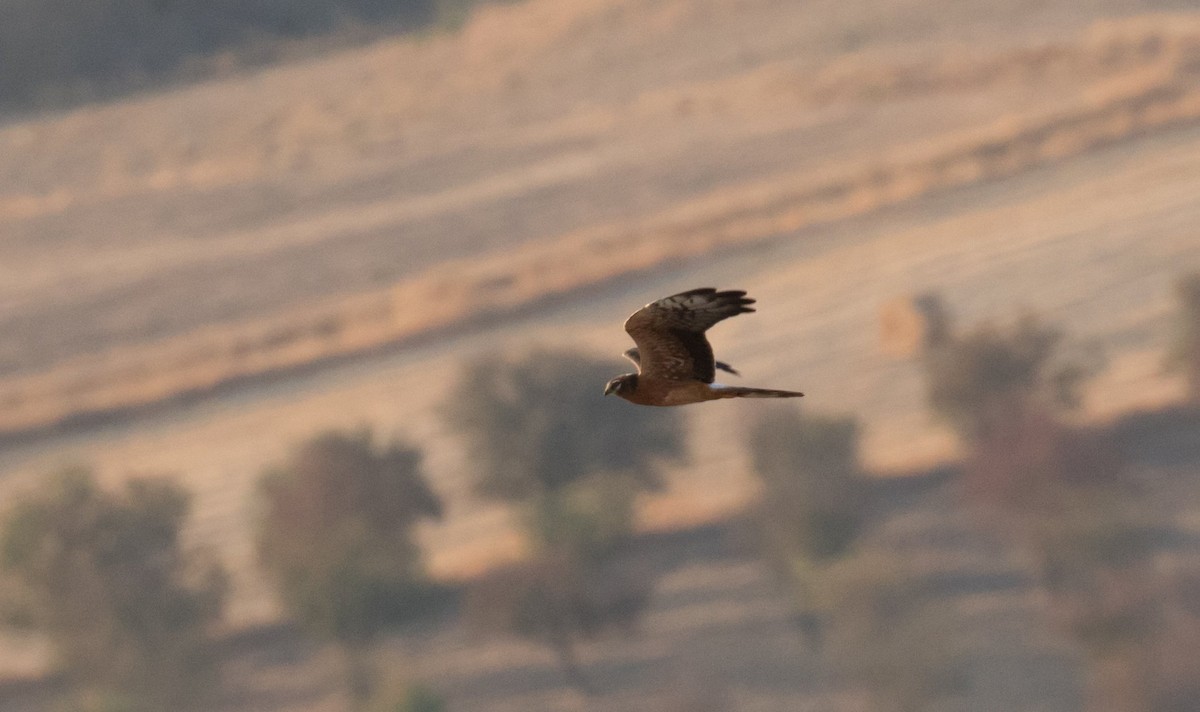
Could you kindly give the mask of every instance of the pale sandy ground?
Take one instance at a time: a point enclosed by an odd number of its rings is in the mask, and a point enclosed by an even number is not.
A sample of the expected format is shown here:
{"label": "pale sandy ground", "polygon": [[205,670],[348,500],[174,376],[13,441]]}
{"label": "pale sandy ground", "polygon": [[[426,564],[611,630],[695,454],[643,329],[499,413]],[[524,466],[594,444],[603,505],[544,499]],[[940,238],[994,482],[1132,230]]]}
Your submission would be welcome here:
{"label": "pale sandy ground", "polygon": [[[641,0],[569,4],[537,1],[488,11],[459,37],[384,43],[349,54],[0,129],[0,356],[0,373],[17,373],[97,351],[224,325],[390,284],[450,258],[503,257],[516,247],[720,202],[750,185],[771,189],[811,170],[815,182],[888,159],[922,156],[1006,119],[1015,122],[1098,101],[1130,78],[1106,65],[953,77],[975,50],[1000,66],[1022,66],[1021,47],[1087,46],[1095,19],[1151,11],[1195,11],[1188,3],[1100,2],[1063,4],[686,2]],[[469,478],[458,448],[434,413],[463,361],[488,350],[559,346],[615,356],[628,345],[619,323],[637,305],[674,290],[703,285],[749,289],[761,311],[729,322],[712,332],[718,355],[742,369],[745,383],[805,390],[805,408],[860,417],[867,465],[886,474],[953,457],[953,442],[925,409],[919,365],[887,357],[879,347],[878,312],[884,302],[913,292],[939,290],[964,323],[1010,316],[1024,306],[1067,328],[1077,349],[1105,355],[1107,368],[1088,389],[1087,418],[1176,399],[1180,384],[1161,373],[1175,275],[1200,268],[1200,129],[1193,122],[1150,133],[1019,173],[655,269],[453,337],[245,388],[116,423],[16,443],[0,452],[0,493],[9,498],[61,463],[88,461],[111,483],[134,473],[171,472],[196,493],[191,541],[217,550],[235,573],[230,625],[274,620],[278,610],[252,562],[253,485],[263,466],[285,455],[289,445],[323,428],[367,425],[423,443],[433,484],[451,504],[447,521],[423,532],[435,573],[458,578],[520,551],[504,510],[467,497]],[[754,496],[739,432],[760,403],[721,403],[690,409],[692,462],[671,473],[670,491],[645,505],[645,521],[658,528],[721,518]],[[666,585],[699,587],[752,578],[774,621],[783,615],[760,571],[728,561]],[[907,61],[923,67],[917,88],[872,83],[875,72]],[[10,670],[38,665],[36,650],[12,648]],[[567,709],[538,696],[558,690],[494,709]],[[851,75],[851,98],[818,92],[844,73]],[[1154,27],[1177,27],[1192,15],[1141,20]]]}

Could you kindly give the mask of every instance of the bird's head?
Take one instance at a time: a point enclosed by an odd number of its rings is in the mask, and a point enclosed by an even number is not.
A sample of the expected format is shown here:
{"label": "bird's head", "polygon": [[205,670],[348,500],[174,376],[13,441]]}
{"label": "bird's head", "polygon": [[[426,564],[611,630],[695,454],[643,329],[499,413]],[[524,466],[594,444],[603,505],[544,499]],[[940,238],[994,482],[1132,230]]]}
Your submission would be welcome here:
{"label": "bird's head", "polygon": [[619,395],[631,393],[636,389],[637,385],[638,375],[631,373],[618,376],[609,381],[605,388],[604,395],[616,394]]}

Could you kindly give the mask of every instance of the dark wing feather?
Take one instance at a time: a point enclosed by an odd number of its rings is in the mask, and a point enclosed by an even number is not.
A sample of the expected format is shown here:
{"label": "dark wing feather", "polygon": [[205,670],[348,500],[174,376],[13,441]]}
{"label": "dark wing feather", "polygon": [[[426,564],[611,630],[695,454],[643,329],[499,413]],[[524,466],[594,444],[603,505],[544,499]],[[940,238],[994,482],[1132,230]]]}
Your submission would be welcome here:
{"label": "dark wing feather", "polygon": [[628,349],[622,354],[640,369],[641,362],[640,361],[640,354],[636,346]]}
{"label": "dark wing feather", "polygon": [[639,370],[643,375],[670,380],[697,380],[712,384],[715,374],[715,365],[712,349],[704,334],[707,329],[723,319],[755,310],[749,306],[754,300],[746,297],[744,291],[732,290],[719,292],[712,288],[700,288],[670,296],[647,305],[630,316],[625,324],[625,328],[637,345],[640,357]]}
{"label": "dark wing feather", "polygon": [[[636,366],[640,366],[640,354],[636,346],[630,348],[623,352],[623,356],[630,360]],[[733,375],[740,376],[739,372],[729,364],[716,359],[714,363],[716,369],[729,373]]]}

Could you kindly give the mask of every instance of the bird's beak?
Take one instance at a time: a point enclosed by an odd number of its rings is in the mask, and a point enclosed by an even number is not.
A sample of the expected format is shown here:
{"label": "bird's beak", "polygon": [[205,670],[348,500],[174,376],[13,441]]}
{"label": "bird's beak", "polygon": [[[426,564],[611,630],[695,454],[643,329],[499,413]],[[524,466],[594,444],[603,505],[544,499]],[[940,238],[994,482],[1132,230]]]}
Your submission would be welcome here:
{"label": "bird's beak", "polygon": [[604,392],[604,395],[607,396],[615,392],[616,388],[616,384],[611,382],[606,385]]}

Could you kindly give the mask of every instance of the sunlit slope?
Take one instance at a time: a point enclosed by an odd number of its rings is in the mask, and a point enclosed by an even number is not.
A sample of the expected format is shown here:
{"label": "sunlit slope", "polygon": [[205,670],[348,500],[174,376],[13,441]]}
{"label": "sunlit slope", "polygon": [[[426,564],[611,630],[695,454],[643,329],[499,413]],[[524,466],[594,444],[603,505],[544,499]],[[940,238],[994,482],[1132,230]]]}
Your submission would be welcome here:
{"label": "sunlit slope", "polygon": [[[289,445],[323,428],[367,425],[422,443],[434,486],[451,502],[446,521],[426,531],[433,569],[441,575],[462,576],[520,551],[504,510],[473,498],[461,448],[436,413],[463,361],[493,349],[521,351],[542,344],[614,355],[614,374],[625,366],[617,356],[628,344],[619,324],[627,312],[649,298],[699,284],[749,288],[759,300],[759,312],[722,323],[712,334],[717,354],[739,367],[748,383],[805,390],[805,408],[854,415],[862,420],[865,462],[878,472],[913,468],[954,457],[953,441],[927,412],[919,363],[887,355],[879,340],[879,309],[887,300],[920,290],[939,290],[964,322],[1009,317],[1025,306],[1068,331],[1071,348],[1106,359],[1105,371],[1088,388],[1083,416],[1098,419],[1129,408],[1155,406],[1177,398],[1183,389],[1160,369],[1172,315],[1171,279],[1183,270],[1200,268],[1194,225],[1200,224],[1200,207],[1191,188],[1200,180],[1200,126],[1130,141],[1012,177],[940,194],[771,242],[758,250],[690,261],[562,305],[392,354],[242,391],[91,434],[59,438],[8,453],[4,493],[32,484],[39,474],[67,460],[93,461],[105,478],[116,481],[133,472],[172,472],[197,495],[192,537],[216,548],[235,570],[234,620],[273,616],[273,604],[256,568],[253,549],[254,483],[265,465],[284,456]],[[667,492],[648,502],[643,514],[649,526],[668,527],[721,517],[743,505],[755,492],[739,428],[770,403],[715,403],[686,411],[692,428],[692,460],[671,473]]]}
{"label": "sunlit slope", "polygon": [[[990,38],[981,29],[1013,21],[1003,11],[951,14],[937,32],[899,23],[838,44],[813,36],[812,21],[863,23],[818,3],[802,11],[765,3],[731,17],[705,4],[631,2],[558,9],[540,3],[490,10],[456,36],[393,43],[164,95],[7,127],[0,132],[0,222],[5,232],[0,288],[0,431],[23,431],[80,415],[130,407],[413,338],[484,317],[495,317],[627,275],[841,223],[927,197],[1015,176],[1147,136],[1175,134],[1200,120],[1200,20],[1179,14],[1100,22],[1018,23],[1006,36]],[[700,52],[699,40],[719,26],[739,52]],[[536,18],[540,41],[507,37],[504,32]]]}
{"label": "sunlit slope", "polygon": [[[1102,353],[1108,365],[1088,391],[1085,418],[1170,401],[1181,389],[1160,371],[1172,308],[1170,280],[1200,266],[1200,29],[1192,15],[1092,21],[1129,3],[1080,3],[1069,12],[930,4],[848,10],[837,4],[629,2],[537,2],[488,10],[460,36],[385,43],[354,53],[0,129],[0,431],[30,429],[84,413],[157,402],[176,394],[428,335],[410,347],[266,382],[100,429],[80,428],[34,441],[9,438],[0,456],[2,501],[62,463],[89,462],[110,483],[136,473],[174,473],[196,496],[189,540],[215,549],[232,568],[231,622],[273,620],[277,607],[254,563],[254,481],[291,444],[323,428],[370,426],[421,443],[433,482],[450,504],[446,521],[423,532],[436,575],[464,576],[520,551],[506,511],[473,499],[460,448],[435,412],[464,360],[488,350],[553,345],[617,355],[628,345],[619,323],[634,306],[671,291],[702,285],[750,289],[762,308],[713,330],[717,353],[743,370],[745,383],[805,390],[807,409],[854,414],[863,421],[864,460],[881,473],[953,458],[953,441],[927,414],[919,364],[886,354],[879,336],[880,305],[913,292],[938,289],[965,323],[1028,307],[1066,328],[1086,354]],[[669,527],[726,516],[755,495],[738,429],[763,403],[720,403],[688,411],[694,455],[643,510],[646,526]],[[730,38],[730,51],[712,52],[713,33]]]}

